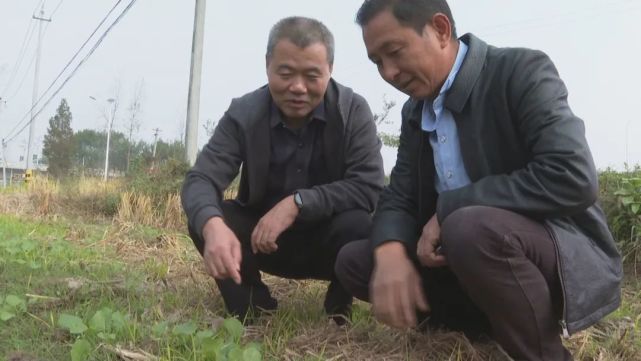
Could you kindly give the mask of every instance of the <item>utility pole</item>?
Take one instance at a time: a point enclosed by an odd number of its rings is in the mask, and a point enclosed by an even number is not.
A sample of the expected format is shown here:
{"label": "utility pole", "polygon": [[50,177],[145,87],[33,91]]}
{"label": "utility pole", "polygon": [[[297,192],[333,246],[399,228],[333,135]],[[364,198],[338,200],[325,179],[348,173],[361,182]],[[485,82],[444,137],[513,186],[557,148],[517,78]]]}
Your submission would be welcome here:
{"label": "utility pole", "polygon": [[625,129],[625,172],[629,171],[630,167],[629,159],[628,155],[629,155],[628,149],[629,137],[629,128],[631,121],[631,119],[626,122]]}
{"label": "utility pole", "polygon": [[6,143],[4,137],[2,140],[1,148],[2,146],[2,150],[3,170],[3,187],[5,188],[7,187],[6,176],[6,164],[7,166],[6,157]]}
{"label": "utility pole", "polygon": [[157,145],[158,136],[160,131],[160,129],[159,128],[155,128],[154,131],[154,142],[153,153],[152,155],[155,160],[156,155]]}
{"label": "utility pole", "polygon": [[43,1],[39,17],[32,15],[32,18],[39,21],[38,32],[38,37],[36,55],[36,59],[34,77],[34,81],[32,97],[32,103],[31,116],[27,149],[25,161],[25,172],[32,167],[31,166],[33,141],[35,131],[36,113],[35,108],[37,103],[39,74],[42,40],[42,22],[51,22],[51,19],[44,18],[44,1]]}
{"label": "utility pole", "polygon": [[198,133],[199,107],[200,99],[201,77],[203,49],[205,16],[206,0],[195,0],[195,15],[193,36],[192,43],[192,50],[189,91],[188,96],[188,107],[186,123],[185,142],[185,160],[190,166],[195,163],[197,153]]}
{"label": "utility pole", "polygon": [[[4,138],[2,138],[1,144],[2,156],[3,166],[2,164],[3,170],[3,187],[5,188],[7,187],[6,176],[6,143]],[[2,109],[3,98],[1,97],[0,97],[0,113]]]}
{"label": "utility pole", "polygon": [[105,164],[103,180],[106,182],[108,178],[109,160],[110,138],[111,131],[115,115],[117,103],[116,105],[116,99],[110,98],[106,101],[113,104],[110,119],[108,119],[107,141],[106,145],[105,160]]}

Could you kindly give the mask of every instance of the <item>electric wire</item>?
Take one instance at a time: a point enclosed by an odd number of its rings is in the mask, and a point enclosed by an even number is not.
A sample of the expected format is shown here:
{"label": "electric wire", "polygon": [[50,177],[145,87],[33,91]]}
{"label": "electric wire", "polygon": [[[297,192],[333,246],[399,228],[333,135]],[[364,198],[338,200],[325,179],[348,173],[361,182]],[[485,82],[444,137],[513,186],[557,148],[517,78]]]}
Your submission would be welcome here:
{"label": "electric wire", "polygon": [[[28,119],[27,116],[37,107],[40,102],[51,89],[69,67],[85,47],[107,20],[122,1],[123,0],[118,0],[115,4],[103,18],[90,35],[87,39],[75,53],[65,66],[51,83],[47,89],[46,89],[32,106],[21,119],[12,129],[8,134],[12,134],[16,129],[20,127],[22,122]],[[34,58],[31,60],[35,59],[35,51],[34,54]],[[31,123],[29,121],[27,124]],[[38,115],[36,114],[34,117]]]}
{"label": "electric wire", "polygon": [[35,28],[33,18],[30,18],[29,25],[22,42],[18,56],[12,70],[12,72],[5,86],[0,94],[3,94],[2,98],[6,98],[4,96],[7,92],[12,84],[22,64],[26,50],[31,41]]}
{"label": "electric wire", "polygon": [[[84,64],[95,51],[113,28],[117,25],[130,9],[138,0],[132,0],[127,6],[105,31],[92,47],[89,52],[76,66],[64,81],[47,100],[34,115],[31,120],[27,121],[18,131],[13,134],[12,135],[13,129],[6,138],[6,143],[9,143],[25,130],[28,125],[32,122],[34,118],[38,116],[76,73],[79,68]],[[59,75],[36,103],[36,106],[43,98],[45,93],[52,88],[54,84],[60,77]],[[22,123],[35,107],[34,105],[17,124]],[[123,0],[119,0],[118,3],[119,3]],[[76,54],[74,58],[78,55]]]}

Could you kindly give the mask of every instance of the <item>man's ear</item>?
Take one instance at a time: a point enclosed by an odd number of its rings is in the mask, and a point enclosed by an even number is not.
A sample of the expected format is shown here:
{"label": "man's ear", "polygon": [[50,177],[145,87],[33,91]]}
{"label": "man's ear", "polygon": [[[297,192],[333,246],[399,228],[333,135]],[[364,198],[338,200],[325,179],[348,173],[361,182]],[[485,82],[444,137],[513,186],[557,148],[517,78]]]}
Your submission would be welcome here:
{"label": "man's ear", "polygon": [[431,26],[442,47],[451,41],[452,33],[452,25],[449,19],[445,14],[441,13],[437,13],[432,17]]}

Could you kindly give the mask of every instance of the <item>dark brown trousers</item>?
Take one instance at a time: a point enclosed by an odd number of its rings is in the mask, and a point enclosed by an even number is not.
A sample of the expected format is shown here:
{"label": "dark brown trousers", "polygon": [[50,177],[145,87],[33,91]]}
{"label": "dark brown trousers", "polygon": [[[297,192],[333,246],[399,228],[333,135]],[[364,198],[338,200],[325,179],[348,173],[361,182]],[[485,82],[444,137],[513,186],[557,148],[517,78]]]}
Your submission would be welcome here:
{"label": "dark brown trousers", "polygon": [[[251,249],[251,234],[263,213],[241,206],[233,201],[226,201],[221,204],[225,221],[241,243],[242,251],[241,274],[242,282],[239,286],[230,279],[216,281],[227,309],[230,313],[244,319],[250,309],[258,308],[270,310],[277,308],[277,301],[272,297],[268,288],[262,281],[260,271],[291,279],[314,279],[330,281],[324,305],[327,314],[345,314],[351,305],[353,297],[343,287],[334,274],[334,263],[339,250],[348,242],[364,238],[368,235],[371,225],[371,216],[363,210],[351,210],[340,213],[327,220],[316,222],[296,222],[277,239],[278,250],[272,254],[253,253]],[[190,236],[201,255],[203,254],[203,240],[190,228]]]}
{"label": "dark brown trousers", "polygon": [[[485,332],[492,337],[516,360],[572,360],[571,356],[561,343],[559,321],[561,317],[562,301],[561,289],[556,263],[556,251],[554,242],[546,228],[540,223],[513,212],[489,207],[475,206],[457,210],[445,219],[441,227],[442,252],[447,258],[448,266],[434,269],[420,266],[415,255],[411,255],[422,277],[424,290],[431,308],[428,324],[431,328],[444,328],[463,332],[473,337]],[[369,284],[373,266],[371,245],[366,239],[348,245],[341,250],[335,265],[339,279],[354,296],[365,301],[369,299]]]}

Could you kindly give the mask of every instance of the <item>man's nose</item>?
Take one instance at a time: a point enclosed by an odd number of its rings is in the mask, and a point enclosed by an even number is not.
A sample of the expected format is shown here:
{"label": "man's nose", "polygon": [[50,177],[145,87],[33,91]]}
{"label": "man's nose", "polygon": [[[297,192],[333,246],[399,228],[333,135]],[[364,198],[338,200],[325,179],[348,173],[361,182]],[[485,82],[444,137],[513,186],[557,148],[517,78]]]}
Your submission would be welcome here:
{"label": "man's nose", "polygon": [[383,61],[379,70],[379,71],[384,80],[385,80],[390,83],[394,83],[397,78],[399,73],[400,73],[398,68],[393,62],[387,61]]}
{"label": "man's nose", "polygon": [[304,79],[301,77],[294,77],[291,84],[290,85],[289,90],[294,93],[300,94],[302,93],[306,93],[307,88]]}

